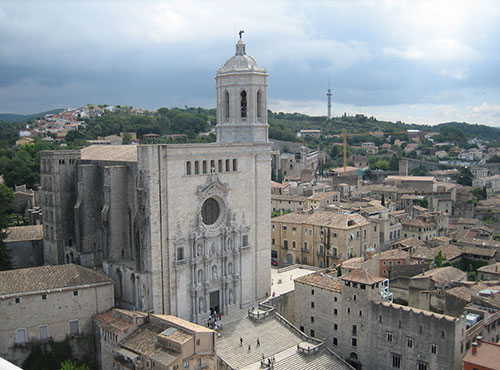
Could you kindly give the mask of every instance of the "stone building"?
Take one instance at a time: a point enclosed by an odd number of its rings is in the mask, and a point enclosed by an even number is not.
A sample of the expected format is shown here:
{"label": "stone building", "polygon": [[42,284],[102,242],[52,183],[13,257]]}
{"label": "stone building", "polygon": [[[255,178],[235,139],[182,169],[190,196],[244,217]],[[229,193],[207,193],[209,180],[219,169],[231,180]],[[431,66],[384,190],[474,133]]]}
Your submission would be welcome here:
{"label": "stone building", "polygon": [[28,226],[21,226],[9,227],[7,230],[7,237],[4,242],[12,258],[12,264],[14,268],[22,268],[40,266],[44,264],[43,257],[43,225],[30,225]]}
{"label": "stone building", "polygon": [[56,266],[44,266],[4,271],[0,272],[0,356],[20,365],[29,354],[31,346],[35,344],[44,344],[50,341],[59,342],[72,337],[71,345],[78,355],[80,338],[86,335],[92,334],[92,316],[110,309],[114,306],[113,289],[113,283],[108,277],[91,269],[71,264]]}
{"label": "stone building", "polygon": [[114,309],[96,316],[95,320],[99,336],[99,348],[102,370],[113,369],[121,370],[154,368],[161,369],[216,369],[216,331],[170,315],[159,315],[118,309]]}
{"label": "stone building", "polygon": [[359,214],[341,214],[322,209],[318,209],[313,211],[292,213],[277,217],[272,219],[272,256],[287,264],[300,263],[320,267],[327,267],[354,256],[363,256],[368,247],[377,250],[379,244],[377,231],[369,221]]}
{"label": "stone building", "polygon": [[45,222],[44,252],[46,263],[64,263],[73,262],[86,266],[101,266],[115,282],[115,297],[119,306],[175,315],[196,322],[213,310],[225,313],[249,304],[269,293],[270,285],[270,231],[271,199],[269,189],[270,167],[270,144],[268,140],[267,107],[267,74],[245,50],[245,43],[240,39],[236,46],[236,53],[216,73],[217,107],[217,143],[123,146],[91,146],[79,151],[50,151],[41,153],[42,204]]}
{"label": "stone building", "polygon": [[418,369],[422,370],[439,369],[461,369],[461,359],[464,354],[465,331],[466,323],[464,317],[458,318],[434,313],[392,303],[387,281],[365,270],[354,270],[338,279],[336,270],[324,270],[295,279],[295,321],[302,331],[325,341],[326,345],[357,369]]}

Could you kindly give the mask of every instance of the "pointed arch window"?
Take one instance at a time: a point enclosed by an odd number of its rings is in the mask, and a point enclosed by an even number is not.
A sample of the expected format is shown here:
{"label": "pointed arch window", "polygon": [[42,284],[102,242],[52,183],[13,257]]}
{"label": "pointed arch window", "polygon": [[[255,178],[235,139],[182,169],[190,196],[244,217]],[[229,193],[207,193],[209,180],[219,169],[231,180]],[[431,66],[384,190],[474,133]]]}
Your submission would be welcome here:
{"label": "pointed arch window", "polygon": [[244,89],[241,93],[241,116],[242,118],[246,118],[247,116],[247,94],[245,90]]}

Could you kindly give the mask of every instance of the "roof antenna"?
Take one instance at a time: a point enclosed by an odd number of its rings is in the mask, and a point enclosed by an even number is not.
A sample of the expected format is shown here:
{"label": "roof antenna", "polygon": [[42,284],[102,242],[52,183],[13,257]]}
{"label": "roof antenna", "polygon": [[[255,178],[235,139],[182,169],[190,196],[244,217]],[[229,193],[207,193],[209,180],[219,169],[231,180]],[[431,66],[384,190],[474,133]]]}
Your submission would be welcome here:
{"label": "roof antenna", "polygon": [[245,31],[244,30],[240,30],[239,33],[239,38],[242,39],[242,35]]}

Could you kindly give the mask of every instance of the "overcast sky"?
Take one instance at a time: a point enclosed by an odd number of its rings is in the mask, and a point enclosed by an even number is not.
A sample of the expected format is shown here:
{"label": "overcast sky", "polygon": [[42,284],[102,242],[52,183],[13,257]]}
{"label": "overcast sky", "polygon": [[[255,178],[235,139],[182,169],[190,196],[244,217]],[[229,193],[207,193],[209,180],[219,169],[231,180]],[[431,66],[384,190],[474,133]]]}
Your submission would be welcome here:
{"label": "overcast sky", "polygon": [[362,113],[382,119],[432,124],[454,120],[500,126],[500,1],[461,0],[443,1],[349,0],[327,1],[189,1],[44,1],[2,0],[0,4],[0,113],[33,113],[55,108],[76,107],[89,103],[124,104],[151,109],[162,107],[187,106],[215,107],[215,72],[233,53],[238,30],[243,29],[247,50],[269,73],[269,105],[272,110],[320,115],[327,114],[326,95],[329,79],[333,92],[333,115]]}

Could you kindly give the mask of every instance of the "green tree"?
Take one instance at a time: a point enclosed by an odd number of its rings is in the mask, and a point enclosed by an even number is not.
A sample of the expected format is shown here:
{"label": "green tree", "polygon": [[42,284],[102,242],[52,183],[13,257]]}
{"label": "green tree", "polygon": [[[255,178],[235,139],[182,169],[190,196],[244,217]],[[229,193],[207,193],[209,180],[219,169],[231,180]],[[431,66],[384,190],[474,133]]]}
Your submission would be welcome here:
{"label": "green tree", "polygon": [[4,242],[7,236],[7,234],[5,230],[7,226],[8,220],[7,216],[11,209],[12,206],[13,190],[4,185],[0,183],[0,270],[7,270],[12,268],[12,262],[9,250],[8,249]]}
{"label": "green tree", "polygon": [[443,265],[443,259],[442,252],[441,249],[435,257],[434,260],[434,267],[437,268],[442,267]]}
{"label": "green tree", "polygon": [[67,360],[63,362],[62,361],[60,370],[90,370],[90,368],[86,365],[85,364],[79,365],[75,362]]}
{"label": "green tree", "polygon": [[461,185],[468,186],[472,186],[472,182],[473,176],[469,168],[467,167],[460,167],[459,170],[459,175],[457,179],[457,183]]}
{"label": "green tree", "polygon": [[394,155],[391,159],[389,163],[389,169],[392,171],[399,171],[399,159],[398,157]]}

